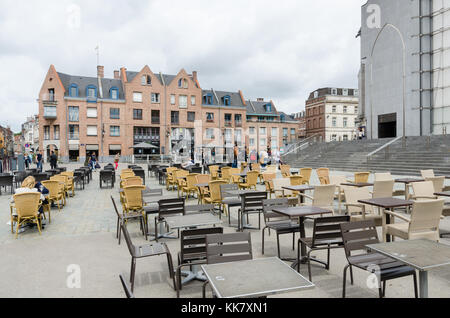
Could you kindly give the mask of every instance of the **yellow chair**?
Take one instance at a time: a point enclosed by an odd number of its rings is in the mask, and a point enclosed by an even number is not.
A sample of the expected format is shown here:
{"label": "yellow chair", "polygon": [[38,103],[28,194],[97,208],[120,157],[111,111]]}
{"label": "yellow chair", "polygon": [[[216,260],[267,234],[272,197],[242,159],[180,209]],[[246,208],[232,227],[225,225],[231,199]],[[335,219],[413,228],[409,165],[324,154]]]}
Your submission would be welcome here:
{"label": "yellow chair", "polygon": [[132,186],[128,186],[124,188],[125,207],[125,211],[126,213],[133,212],[142,212],[143,210],[143,205],[142,192],[145,188],[145,186],[141,185],[137,185]]}
{"label": "yellow chair", "polygon": [[223,167],[221,170],[221,179],[227,182],[228,183],[230,183],[231,175],[231,167]]}
{"label": "yellow chair", "polygon": [[219,175],[218,170],[219,170],[219,166],[213,165],[215,166],[209,166],[209,169],[212,180],[216,180],[219,179]]}
{"label": "yellow chair", "polygon": [[63,201],[63,196],[61,191],[60,190],[60,185],[58,181],[48,180],[46,181],[42,181],[42,185],[49,190],[49,193],[47,197],[47,202],[48,200],[49,204],[53,203],[56,203],[57,207],[60,212],[60,201]]}
{"label": "yellow chair", "polygon": [[26,193],[22,193],[13,195],[15,209],[17,214],[17,216],[11,215],[11,223],[16,223],[16,233],[15,238],[17,239],[20,226],[26,223],[33,223],[37,224],[38,229],[41,236],[41,219],[39,213],[39,205],[40,201],[41,193],[37,192],[30,192]]}
{"label": "yellow chair", "polygon": [[166,169],[166,188],[168,191],[170,186],[170,190],[173,190],[176,184],[175,173],[178,169],[174,167],[170,167]]}
{"label": "yellow chair", "polygon": [[369,179],[370,173],[371,172],[356,172],[354,175],[354,183],[367,183]]}
{"label": "yellow chair", "polygon": [[72,191],[72,197],[75,196],[75,191],[74,176],[74,172],[72,171],[65,171],[67,172],[62,172],[61,175],[67,176],[69,185],[67,190]]}
{"label": "yellow chair", "polygon": [[67,178],[66,176],[63,176],[59,174],[59,175],[52,176],[50,179],[52,181],[58,181],[59,185],[60,192],[62,193],[63,201],[63,206],[67,205],[66,204],[66,199],[68,194]]}
{"label": "yellow chair", "polygon": [[180,168],[180,170],[176,170],[174,173],[174,177],[177,187],[178,196],[180,199],[180,191],[182,191],[182,188],[186,186],[186,179],[189,174],[189,172],[185,170],[181,170]]}
{"label": "yellow chair", "polygon": [[318,168],[316,171],[317,174],[321,185],[326,185],[330,184],[329,173],[329,169],[327,168]]}
{"label": "yellow chair", "polygon": [[262,174],[264,183],[266,188],[266,192],[269,193],[269,197],[271,200],[272,194],[276,193],[274,191],[273,181],[276,177],[276,173],[267,173],[267,172]]}
{"label": "yellow chair", "polygon": [[303,184],[307,184],[309,185],[312,172],[312,168],[301,168],[300,171],[300,176],[304,177],[303,178]]}
{"label": "yellow chair", "polygon": [[260,173],[257,171],[251,171],[247,173],[247,179],[245,183],[239,183],[239,188],[244,189],[249,189],[254,188],[256,191],[257,180],[258,182],[258,177]]}
{"label": "yellow chair", "polygon": [[231,183],[235,184],[239,184],[241,182],[240,180],[240,176],[236,175],[241,173],[239,168],[231,168],[230,172],[231,176],[231,180],[230,178]]}
{"label": "yellow chair", "polygon": [[186,194],[186,198],[189,198],[189,196],[192,192],[192,194],[197,194],[198,196],[198,188],[194,185],[197,184],[197,175],[199,174],[188,174],[186,178],[186,185],[181,188],[183,195],[184,193]]}
{"label": "yellow chair", "polygon": [[[211,181],[211,175],[205,174],[200,174],[196,176],[197,180],[197,184],[209,184]],[[204,197],[209,195],[209,192],[208,187],[202,187],[198,188],[199,197],[198,198],[198,203],[201,204],[204,202],[203,199]]]}
{"label": "yellow chair", "polygon": [[281,173],[283,178],[286,178],[291,176],[290,169],[291,169],[290,165],[281,165],[280,167]]}
{"label": "yellow chair", "polygon": [[[211,195],[203,198],[203,199],[206,204],[220,205],[219,206],[221,212],[222,210],[222,202],[221,191],[220,186],[228,183],[222,180],[217,180],[215,181],[211,181],[209,184],[210,194]],[[220,213],[220,219],[221,217],[221,213]]]}

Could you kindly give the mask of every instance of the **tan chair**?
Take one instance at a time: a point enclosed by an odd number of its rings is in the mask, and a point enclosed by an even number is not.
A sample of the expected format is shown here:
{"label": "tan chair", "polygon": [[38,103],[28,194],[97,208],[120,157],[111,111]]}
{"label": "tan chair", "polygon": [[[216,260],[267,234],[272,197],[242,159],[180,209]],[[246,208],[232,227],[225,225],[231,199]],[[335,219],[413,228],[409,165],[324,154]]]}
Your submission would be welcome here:
{"label": "tan chair", "polygon": [[230,183],[231,175],[231,167],[223,167],[221,170],[221,179],[227,182],[228,183]]}
{"label": "tan chair", "polygon": [[262,182],[261,168],[261,164],[259,163],[254,163],[252,164],[251,165],[252,171],[257,171],[258,173],[258,177],[260,182]]}
{"label": "tan chair", "polygon": [[271,198],[274,193],[273,181],[276,177],[276,173],[268,173],[266,172],[262,174],[264,183],[266,188],[266,192],[269,193],[269,197]]}
{"label": "tan chair", "polygon": [[277,165],[269,165],[266,170],[265,173],[272,173],[276,174],[278,172],[278,168]]}
{"label": "tan chair", "polygon": [[186,198],[189,198],[189,195],[192,194],[197,194],[198,196],[198,188],[194,185],[197,184],[197,175],[199,174],[188,174],[186,178],[186,185],[181,188],[183,194],[186,194]]}
{"label": "tan chair", "polygon": [[357,201],[367,199],[373,198],[368,187],[356,188],[358,187],[345,187],[344,190],[345,196],[345,200],[346,214],[350,216],[351,222],[355,222],[369,220],[373,220],[377,226],[382,226],[382,216],[379,209],[373,206],[369,205],[362,204]]}
{"label": "tan chair", "polygon": [[[376,173],[374,174],[374,178],[375,182],[380,181],[389,181],[394,180],[390,172],[386,172],[384,173]],[[394,188],[392,196],[405,196],[405,191],[400,189],[396,190]],[[395,180],[394,183],[395,185]]]}
{"label": "tan chair", "polygon": [[302,168],[301,167],[299,175],[303,177],[303,184],[307,184],[309,185],[312,172],[312,168]]}
{"label": "tan chair", "polygon": [[421,174],[423,179],[431,178],[435,177],[434,170],[430,169],[428,170],[421,170]]}
{"label": "tan chair", "polygon": [[341,175],[332,175],[329,177],[330,183],[330,185],[335,185],[336,187],[337,192],[334,197],[338,200],[338,210],[340,215],[342,211],[342,202],[344,202],[345,198],[344,188],[345,189],[350,187],[348,186],[341,185],[344,183],[348,183],[348,181],[345,176]]}
{"label": "tan chair", "polygon": [[124,191],[125,205],[124,204],[125,209],[124,211],[125,213],[136,212],[142,212],[143,210],[143,203],[142,192],[145,188],[146,187],[142,185],[139,185],[135,186],[129,186],[125,187],[123,193]]}
{"label": "tan chair", "polygon": [[241,170],[238,168],[231,168],[230,171],[230,182],[234,184],[239,184],[241,182],[240,178],[241,177],[235,174],[241,174]]}
{"label": "tan chair", "polygon": [[393,196],[394,182],[394,180],[387,180],[385,181],[375,181],[374,184],[373,189],[373,193],[372,197],[375,198],[389,198]]}
{"label": "tan chair", "polygon": [[132,176],[134,177],[129,177],[122,180],[120,186],[122,188],[127,187],[125,186],[139,185],[143,185],[143,180],[141,177],[137,176]]}
{"label": "tan chair", "polygon": [[[205,174],[200,174],[196,176],[197,180],[197,184],[209,184],[211,181],[211,175]],[[203,198],[209,195],[209,192],[208,187],[202,187],[198,188],[199,197],[198,198],[198,203],[200,204],[204,203]]]}
{"label": "tan chair", "polygon": [[[391,220],[390,224],[386,224],[385,218],[383,218],[383,236],[385,240],[385,235],[390,235],[393,237],[399,237],[406,240],[421,239],[426,239],[439,242],[439,228],[444,202],[443,198],[438,200],[431,200],[415,201],[412,208],[411,219],[405,216],[395,212],[389,211],[384,211],[391,216]],[[404,223],[395,223],[395,218],[398,218],[406,222]]]}
{"label": "tan chair", "polygon": [[[209,204],[218,205],[220,209],[221,212],[223,210],[222,207],[221,185],[227,184],[228,183],[222,180],[214,180],[216,181],[212,181],[209,183],[210,195],[203,198],[204,203]],[[221,213],[220,213],[220,219],[221,217]]]}
{"label": "tan chair", "polygon": [[63,195],[61,191],[60,190],[60,185],[58,181],[54,181],[49,180],[41,182],[43,183],[41,184],[50,191],[47,197],[47,202],[48,200],[49,204],[55,203],[57,205],[59,212],[60,210],[60,202],[63,201]]}
{"label": "tan chair", "polygon": [[170,167],[166,169],[166,189],[169,190],[174,190],[175,186],[177,185],[176,180],[174,176],[175,171],[179,170],[178,169],[174,167]]}
{"label": "tan chair", "polygon": [[299,195],[305,198],[310,200],[310,202],[301,204],[307,206],[322,207],[320,208],[329,209],[334,216],[334,199],[336,191],[336,185],[321,185],[314,188],[313,196],[306,195],[308,194],[300,193]]}
{"label": "tan chair", "polygon": [[[291,175],[289,178],[292,186],[299,186],[305,184],[303,176],[299,175]],[[298,196],[299,194],[299,192],[298,191],[294,191],[293,194],[294,196]]]}
{"label": "tan chair", "polygon": [[183,170],[179,169],[181,170],[176,170],[174,173],[174,181],[175,181],[177,186],[178,198],[180,198],[180,193],[182,190],[182,188],[186,186],[186,179],[189,174],[189,172],[185,170]]}
{"label": "tan chair", "polygon": [[216,180],[219,179],[219,175],[218,170],[219,170],[219,166],[215,165],[213,166],[209,166],[209,169],[211,177],[212,180]]}
{"label": "tan chair", "polygon": [[427,200],[438,199],[438,197],[434,195],[435,191],[434,189],[434,185],[432,181],[426,181],[422,182],[415,182],[411,185],[413,192],[412,196],[410,197],[411,199],[416,201]]}
{"label": "tan chair", "polygon": [[290,165],[281,165],[280,167],[281,173],[283,178],[289,177],[291,175],[290,171],[291,167]]}
{"label": "tan chair", "polygon": [[72,197],[75,196],[75,191],[74,176],[74,172],[72,171],[65,171],[67,172],[62,172],[61,175],[66,176],[68,180],[68,190],[71,191],[72,191]]}
{"label": "tan chair", "polygon": [[434,193],[441,192],[443,191],[445,180],[445,176],[440,176],[436,177],[426,177],[425,180],[427,181],[431,181],[433,184],[434,189]]}
{"label": "tan chair", "polygon": [[354,183],[367,183],[369,179],[370,175],[370,172],[356,172],[354,175]]}
{"label": "tan chair", "polygon": [[13,196],[15,209],[17,214],[17,216],[11,215],[11,224],[16,223],[16,233],[15,238],[17,239],[20,227],[22,225],[26,223],[33,223],[37,224],[38,229],[41,236],[41,219],[39,213],[39,205],[40,201],[41,193],[37,192],[28,192],[24,193],[16,194]]}
{"label": "tan chair", "polygon": [[67,177],[59,174],[59,175],[52,176],[50,179],[52,181],[57,181],[59,185],[59,190],[62,195],[63,199],[63,206],[67,205],[66,204],[66,199],[68,194]]}
{"label": "tan chair", "polygon": [[257,183],[258,179],[259,173],[258,171],[251,171],[247,173],[247,179],[245,183],[239,183],[239,185],[238,185],[240,189],[250,189],[254,188],[256,190]]}
{"label": "tan chair", "polygon": [[326,185],[330,184],[330,180],[329,169],[327,168],[318,168],[316,171],[318,177],[320,182],[322,185]]}
{"label": "tan chair", "polygon": [[295,192],[288,190],[282,188],[291,186],[291,182],[290,178],[277,178],[272,180],[275,197],[275,198],[279,199],[280,198],[288,198],[288,201],[289,205],[297,205],[299,202],[299,198],[298,196],[293,193]]}

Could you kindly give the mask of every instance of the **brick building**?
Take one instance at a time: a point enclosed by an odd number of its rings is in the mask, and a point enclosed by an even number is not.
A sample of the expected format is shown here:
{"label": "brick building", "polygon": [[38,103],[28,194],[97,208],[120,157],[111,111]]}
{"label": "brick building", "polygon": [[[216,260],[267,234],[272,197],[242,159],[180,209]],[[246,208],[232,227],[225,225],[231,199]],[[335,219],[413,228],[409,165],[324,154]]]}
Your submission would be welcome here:
{"label": "brick building", "polygon": [[[278,148],[296,139],[298,124],[291,116],[278,113],[275,108],[268,112],[263,111],[264,101],[249,102],[245,100],[242,91],[232,92],[213,90],[202,90],[196,72],[189,74],[183,69],[176,75],[154,73],[147,65],[140,71],[128,71],[125,67],[114,72],[114,78],[105,78],[103,66],[97,66],[97,77],[75,76],[58,72],[51,64],[39,94],[39,132],[40,140],[39,149],[43,149],[46,160],[52,150],[56,150],[63,161],[84,160],[87,154],[94,152],[102,159],[109,158],[118,153],[124,156],[154,154],[189,156],[197,161],[201,160],[201,149],[208,149],[210,155],[212,147],[217,147],[216,155],[225,154],[225,149],[232,149],[236,141],[242,149],[253,139],[248,137],[247,122],[256,120],[258,127],[267,121],[280,131],[278,138],[273,140],[272,147]],[[134,149],[130,147],[142,142],[147,142],[156,147],[148,150]]]}
{"label": "brick building", "polygon": [[357,137],[357,129],[355,124],[358,114],[358,90],[354,89],[338,88],[322,88],[311,93],[306,103],[305,110],[306,114],[305,118],[306,122],[306,137],[318,136],[318,140],[329,142],[332,141],[341,141],[352,140]]}

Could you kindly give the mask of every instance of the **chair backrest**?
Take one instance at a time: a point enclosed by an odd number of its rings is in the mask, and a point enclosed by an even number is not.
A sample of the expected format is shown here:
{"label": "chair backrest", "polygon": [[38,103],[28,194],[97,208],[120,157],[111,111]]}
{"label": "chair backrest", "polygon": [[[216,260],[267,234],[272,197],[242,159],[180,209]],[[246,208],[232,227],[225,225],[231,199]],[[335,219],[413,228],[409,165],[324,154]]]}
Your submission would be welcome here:
{"label": "chair backrest", "polygon": [[72,177],[74,176],[74,172],[72,171],[64,171],[66,172],[62,172],[61,175],[66,175],[64,176]]}
{"label": "chair backrest", "polygon": [[136,185],[136,186],[143,185],[143,181],[141,177],[133,176],[134,177],[130,177],[123,179],[122,178],[121,187],[133,186]]}
{"label": "chair backrest", "polygon": [[367,254],[367,249],[366,245],[371,244],[375,244],[379,243],[375,222],[374,220],[366,220],[368,221],[363,221],[343,223],[340,224],[341,232],[345,251],[347,258],[355,254]]}
{"label": "chair backrest", "polygon": [[281,172],[283,177],[286,177],[291,175],[290,171],[291,167],[290,165],[281,165],[280,168]]}
{"label": "chair backrest", "polygon": [[252,163],[251,165],[251,169],[252,171],[256,171],[260,172],[261,170],[261,165],[258,163]]}
{"label": "chair backrest", "polygon": [[432,181],[425,181],[423,182],[416,182],[412,183],[412,186],[414,197],[420,197],[418,198],[418,200],[422,200],[425,198],[419,198],[422,197],[430,198],[435,197],[434,194],[435,193],[434,189],[434,185]]}
{"label": "chair backrest", "polygon": [[200,174],[196,176],[197,180],[197,183],[209,183],[211,180],[211,175],[204,174]]}
{"label": "chair backrest", "polygon": [[[432,231],[439,232],[439,225],[441,218],[445,199],[439,199],[437,200],[430,200],[416,201],[414,202],[411,214],[411,220],[409,226],[409,233],[412,234],[415,232],[426,232]],[[439,235],[436,236],[439,237]]]}
{"label": "chair backrest", "polygon": [[291,185],[290,182],[290,178],[278,178],[272,180],[273,184],[273,188],[275,192],[275,193],[278,197],[282,195],[283,191],[285,196],[290,196],[294,193],[292,191],[283,189],[283,187],[287,187]]}
{"label": "chair backrest", "polygon": [[330,184],[332,184],[338,186],[340,186],[341,183],[346,183],[348,182],[345,176],[343,175],[331,175],[329,176]]}
{"label": "chair backrest", "polygon": [[435,194],[437,192],[442,192],[442,191],[444,187],[445,180],[445,176],[439,176],[435,177],[426,177],[425,180],[427,181],[431,181],[433,184]]}
{"label": "chair backrest", "polygon": [[221,185],[224,185],[228,183],[222,180],[218,180],[216,181],[212,181],[209,183],[210,193],[211,199],[214,201],[220,201],[222,200],[221,193]]}
{"label": "chair backrest", "polygon": [[251,192],[241,195],[241,210],[244,214],[244,212],[257,211],[263,211],[263,200],[267,200],[267,192]]}
{"label": "chair backrest", "polygon": [[303,178],[304,180],[302,181],[307,182],[309,183],[312,172],[312,168],[301,168],[300,170],[300,174]]}
{"label": "chair backrest", "polygon": [[266,217],[267,218],[279,220],[283,220],[290,219],[289,217],[273,212],[273,209],[276,208],[285,207],[289,207],[289,200],[286,198],[282,198],[278,199],[272,199],[264,200],[262,201],[263,207],[263,212],[266,221]]}
{"label": "chair backrest", "polygon": [[221,198],[224,199],[224,198],[237,197],[229,194],[226,192],[231,191],[238,190],[238,185],[236,184],[221,184],[220,186]]}
{"label": "chair backrest", "polygon": [[134,171],[130,168],[126,169],[121,170],[121,175],[125,173],[131,173]]}
{"label": "chair backrest", "polygon": [[373,198],[385,198],[392,197],[394,189],[394,180],[387,180],[385,181],[376,181],[374,182],[373,191]]}
{"label": "chair backrest", "polygon": [[346,215],[347,216],[339,216],[325,217],[315,218],[314,221],[312,241],[312,245],[315,246],[326,243],[337,244],[342,243],[342,236],[340,226],[343,222],[344,223],[350,222],[350,216]]}
{"label": "chair backrest", "polygon": [[[362,204],[357,201],[360,200],[368,199],[372,198],[372,196],[368,187],[360,187],[362,188],[354,187],[345,187],[343,191],[344,191],[344,193],[345,199],[347,204],[357,205],[361,205]],[[350,206],[347,208],[350,215],[354,213],[361,213],[362,209],[354,206]],[[365,211],[366,213],[370,213],[374,210],[373,209],[371,205],[365,205]]]}
{"label": "chair backrest", "polygon": [[43,186],[49,190],[49,196],[51,197],[55,197],[58,195],[59,191],[59,182],[55,180],[48,180],[42,182]]}
{"label": "chair backrest", "polygon": [[367,183],[369,179],[370,173],[371,172],[356,172],[354,176],[355,178],[354,182],[357,183]]}
{"label": "chair backrest", "polygon": [[278,169],[277,165],[269,165],[266,170],[266,173],[272,173],[276,174],[278,170]]}
{"label": "chair backrest", "polygon": [[329,175],[329,168],[318,168],[316,171],[317,175],[319,179],[320,183],[326,185],[326,184],[330,184]]}
{"label": "chair backrest", "polygon": [[240,174],[241,170],[238,168],[231,168],[230,171],[231,176],[230,177],[231,182],[235,183],[239,183],[240,179],[240,176],[235,175],[238,174]]}
{"label": "chair backrest", "polygon": [[127,246],[131,256],[135,256],[136,254],[136,249],[131,239],[131,237],[127,229],[126,223],[124,223],[120,225],[120,226],[126,242],[127,244]]}
{"label": "chair backrest", "polygon": [[214,205],[212,204],[209,204],[205,205],[189,205],[185,206],[185,214],[189,214],[208,213],[213,213],[214,211]]}
{"label": "chair backrest", "polygon": [[390,172],[387,172],[383,173],[376,173],[374,174],[375,180],[375,182],[380,181],[386,181],[393,180],[393,178]]}
{"label": "chair backrest", "polygon": [[250,233],[246,232],[241,233],[221,234],[211,234],[206,236],[206,245],[207,263],[210,264],[224,263],[238,261],[249,260],[253,259],[251,239]]}
{"label": "chair backrest", "polygon": [[38,212],[40,199],[41,195],[39,192],[28,192],[24,193],[16,194],[12,197],[14,198],[15,206],[18,216],[22,218],[37,216]]}
{"label": "chair backrest", "polygon": [[257,183],[259,172],[254,170],[247,173],[247,184],[252,185],[256,185]]}
{"label": "chair backrest", "polygon": [[263,182],[270,181],[276,178],[276,173],[268,172],[266,172],[262,174],[263,178]]}
{"label": "chair backrest", "polygon": [[189,230],[185,230],[181,232],[181,237],[180,241],[181,245],[180,252],[181,260],[192,259],[196,260],[201,259],[206,259],[206,236],[213,234],[223,234],[223,228],[219,227],[214,228],[209,228]]}
{"label": "chair backrest", "polygon": [[131,186],[128,186],[124,187],[124,191],[125,203],[127,204],[128,208],[137,209],[142,209],[143,207],[142,191],[146,188],[145,187],[141,185],[135,185]]}
{"label": "chair backrest", "polygon": [[118,217],[118,218],[122,218],[122,217],[118,210],[114,199],[112,195],[110,197],[112,201],[113,205],[113,206]]}
{"label": "chair backrest", "polygon": [[314,190],[313,202],[313,206],[326,207],[332,207],[334,202],[334,197],[336,190],[336,186],[334,185],[319,185],[321,186],[316,186]]}
{"label": "chair backrest", "polygon": [[121,281],[123,288],[127,298],[135,298],[135,297],[133,293],[128,285],[128,284],[125,280],[121,274],[119,274],[119,277]]}
{"label": "chair backrest", "polygon": [[212,178],[218,178],[218,174],[219,166],[215,165],[211,166],[209,166],[209,168],[210,174]]}
{"label": "chair backrest", "polygon": [[185,199],[183,198],[178,198],[174,199],[165,199],[161,200],[158,202],[159,206],[159,217],[163,217],[167,215],[181,214],[185,215]]}
{"label": "chair backrest", "polygon": [[192,173],[186,176],[188,177],[186,177],[187,183],[187,187],[192,188],[194,188],[197,183],[197,175],[199,174]]}
{"label": "chair backrest", "polygon": [[305,181],[304,177],[301,175],[292,175],[288,178],[290,179],[290,184],[294,186],[298,186],[303,184],[303,181]]}
{"label": "chair backrest", "polygon": [[222,179],[228,182],[231,178],[231,169],[233,168],[229,167],[224,167],[221,169]]}
{"label": "chair backrest", "polygon": [[428,170],[421,170],[421,172],[422,178],[427,179],[425,178],[430,178],[435,177],[434,170],[430,169]]}

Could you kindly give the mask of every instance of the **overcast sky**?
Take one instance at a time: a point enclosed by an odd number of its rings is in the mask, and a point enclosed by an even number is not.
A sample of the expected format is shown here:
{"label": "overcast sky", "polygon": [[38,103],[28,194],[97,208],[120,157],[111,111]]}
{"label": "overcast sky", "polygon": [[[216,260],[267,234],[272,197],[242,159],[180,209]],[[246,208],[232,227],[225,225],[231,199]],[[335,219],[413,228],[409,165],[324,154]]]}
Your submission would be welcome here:
{"label": "overcast sky", "polygon": [[38,114],[38,93],[50,64],[54,64],[57,71],[75,75],[96,76],[97,57],[95,47],[100,45],[100,64],[105,66],[105,77],[112,77],[115,69],[125,67],[129,70],[140,71],[145,64],[154,71],[175,74],[183,67],[188,73],[197,70],[202,88],[233,91],[242,90],[246,99],[261,97],[273,100],[280,111],[291,113],[301,111],[310,92],[318,88],[330,86],[356,88],[359,65],[359,39],[354,38],[360,27],[361,6],[365,0],[199,0],[135,0],[131,1],[107,0],[44,0],[34,1],[0,0],[0,125],[9,125],[17,132],[27,116]]}

